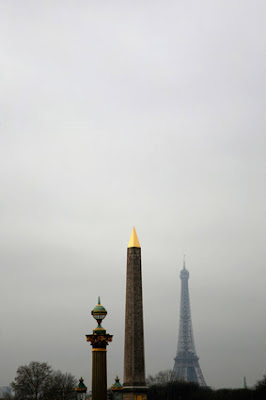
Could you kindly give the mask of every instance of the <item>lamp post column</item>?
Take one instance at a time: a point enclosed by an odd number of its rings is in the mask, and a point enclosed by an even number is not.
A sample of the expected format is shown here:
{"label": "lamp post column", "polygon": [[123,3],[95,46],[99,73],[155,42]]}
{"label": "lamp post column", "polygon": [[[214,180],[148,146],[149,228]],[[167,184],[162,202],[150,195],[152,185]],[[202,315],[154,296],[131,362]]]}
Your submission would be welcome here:
{"label": "lamp post column", "polygon": [[93,330],[93,334],[89,335],[86,335],[87,341],[91,343],[92,347],[92,400],[107,400],[107,378],[106,355],[106,348],[108,344],[112,341],[112,335],[106,334],[106,331],[101,325],[102,320],[104,319],[107,313],[106,309],[101,305],[99,296],[98,301],[98,305],[93,309],[91,313],[98,323],[97,328]]}

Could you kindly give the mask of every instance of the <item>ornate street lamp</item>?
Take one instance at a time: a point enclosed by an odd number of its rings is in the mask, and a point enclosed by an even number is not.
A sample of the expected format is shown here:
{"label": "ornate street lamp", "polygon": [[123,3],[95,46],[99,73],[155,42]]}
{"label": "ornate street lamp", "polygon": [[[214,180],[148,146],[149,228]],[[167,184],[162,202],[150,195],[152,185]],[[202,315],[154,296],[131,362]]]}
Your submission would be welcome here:
{"label": "ornate street lamp", "polygon": [[92,400],[107,400],[107,379],[106,356],[106,348],[108,344],[112,341],[112,335],[106,334],[106,330],[101,326],[102,320],[106,317],[107,313],[106,309],[102,306],[100,301],[100,297],[98,297],[98,303],[91,312],[92,316],[97,320],[98,326],[93,330],[93,334],[89,335],[86,335],[87,341],[91,343],[92,347]]}
{"label": "ornate street lamp", "polygon": [[115,382],[111,387],[111,391],[113,395],[113,400],[122,400],[123,396],[123,386],[122,386],[118,377],[116,375]]}
{"label": "ornate street lamp", "polygon": [[87,387],[85,386],[83,378],[82,377],[79,379],[79,383],[78,385],[75,389],[77,396],[77,400],[85,400],[86,397]]}

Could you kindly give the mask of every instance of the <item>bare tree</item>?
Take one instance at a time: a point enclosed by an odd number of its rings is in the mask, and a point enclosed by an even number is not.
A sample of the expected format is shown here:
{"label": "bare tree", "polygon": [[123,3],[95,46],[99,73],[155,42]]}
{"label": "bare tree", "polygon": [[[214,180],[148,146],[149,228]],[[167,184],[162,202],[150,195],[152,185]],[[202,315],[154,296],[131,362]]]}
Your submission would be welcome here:
{"label": "bare tree", "polygon": [[74,400],[76,399],[75,388],[76,378],[75,380],[74,376],[68,373],[63,373],[60,371],[55,371],[50,382],[49,387],[46,392],[46,399],[44,400]]}
{"label": "bare tree", "polygon": [[46,363],[32,362],[28,365],[19,367],[14,381],[10,384],[15,393],[15,400],[75,400],[75,387],[76,379],[69,373],[63,373],[60,371],[53,371],[51,367]]}
{"label": "bare tree", "polygon": [[155,375],[149,375],[146,380],[146,382],[148,386],[155,385],[162,385],[166,384],[171,381],[172,381],[173,375],[173,374],[172,370],[163,370],[165,371],[160,371]]}
{"label": "bare tree", "polygon": [[2,399],[5,400],[12,400],[14,397],[13,398],[12,394],[5,392],[3,395]]}
{"label": "bare tree", "polygon": [[262,379],[257,382],[255,387],[256,393],[256,397],[259,399],[265,399],[266,397],[266,375],[264,375]]}
{"label": "bare tree", "polygon": [[11,386],[15,393],[16,400],[39,400],[43,399],[46,388],[51,380],[52,376],[52,368],[46,363],[32,362],[28,365],[20,366],[17,371],[17,375],[15,378],[14,382],[11,383]]}

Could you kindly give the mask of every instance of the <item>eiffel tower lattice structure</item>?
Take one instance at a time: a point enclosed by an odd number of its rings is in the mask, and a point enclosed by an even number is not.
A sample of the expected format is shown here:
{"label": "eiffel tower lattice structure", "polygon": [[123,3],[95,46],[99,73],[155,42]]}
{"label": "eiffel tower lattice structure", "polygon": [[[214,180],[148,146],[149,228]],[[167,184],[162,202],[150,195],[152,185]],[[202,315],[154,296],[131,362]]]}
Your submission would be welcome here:
{"label": "eiffel tower lattice structure", "polygon": [[195,346],[193,334],[190,306],[188,282],[189,276],[189,271],[185,268],[185,259],[183,263],[183,268],[180,273],[181,285],[181,297],[180,312],[179,331],[177,351],[173,372],[173,380],[198,383],[201,386],[207,386],[199,364],[199,357],[197,356]]}

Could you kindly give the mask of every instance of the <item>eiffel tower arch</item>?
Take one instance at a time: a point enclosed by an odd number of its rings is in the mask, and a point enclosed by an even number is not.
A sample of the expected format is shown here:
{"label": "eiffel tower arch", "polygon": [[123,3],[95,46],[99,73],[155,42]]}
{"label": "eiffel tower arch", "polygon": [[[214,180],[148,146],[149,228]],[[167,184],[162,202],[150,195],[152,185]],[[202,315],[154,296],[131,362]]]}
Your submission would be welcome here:
{"label": "eiffel tower arch", "polygon": [[199,364],[199,359],[196,352],[193,334],[190,306],[188,282],[189,276],[189,272],[186,268],[184,259],[183,268],[180,273],[181,285],[181,297],[180,310],[179,331],[177,351],[173,371],[173,378],[174,380],[198,383],[201,386],[207,386]]}

